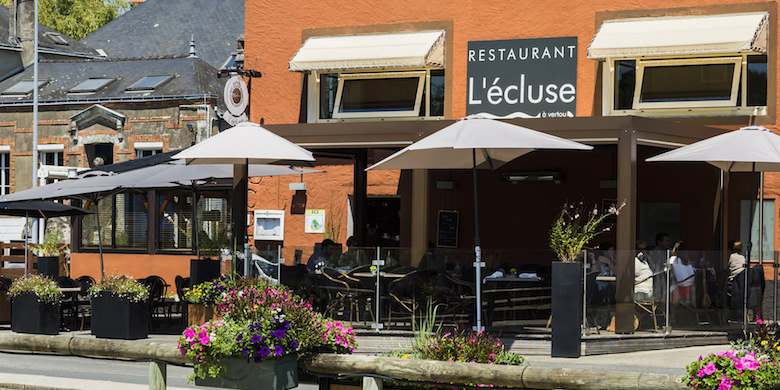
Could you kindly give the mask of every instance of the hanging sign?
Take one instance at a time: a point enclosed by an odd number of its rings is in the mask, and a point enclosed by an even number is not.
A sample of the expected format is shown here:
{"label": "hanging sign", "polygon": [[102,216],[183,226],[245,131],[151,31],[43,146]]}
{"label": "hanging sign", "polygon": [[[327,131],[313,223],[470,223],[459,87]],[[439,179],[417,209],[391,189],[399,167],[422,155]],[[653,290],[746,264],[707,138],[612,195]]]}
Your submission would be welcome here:
{"label": "hanging sign", "polygon": [[229,78],[226,83],[223,93],[223,99],[228,111],[224,116],[225,120],[233,126],[248,120],[245,110],[248,105],[249,95],[247,85],[241,76],[236,75]]}
{"label": "hanging sign", "polygon": [[325,209],[306,209],[305,212],[305,233],[324,233],[325,219]]}
{"label": "hanging sign", "polygon": [[557,117],[576,116],[577,37],[548,38],[478,41],[468,42],[467,61],[467,115],[484,112],[499,116],[526,117]]}

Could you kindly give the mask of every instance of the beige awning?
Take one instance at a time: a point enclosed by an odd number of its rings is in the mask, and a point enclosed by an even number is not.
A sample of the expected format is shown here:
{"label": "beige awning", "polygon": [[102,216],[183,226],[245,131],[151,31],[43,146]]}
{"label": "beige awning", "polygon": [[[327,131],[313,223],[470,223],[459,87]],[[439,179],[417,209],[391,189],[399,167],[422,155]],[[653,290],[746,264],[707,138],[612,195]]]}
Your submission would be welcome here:
{"label": "beige awning", "polygon": [[767,32],[768,12],[729,14],[701,16],[659,17],[610,20],[603,22],[587,50],[587,57],[593,59],[601,59],[615,57],[655,56],[686,54],[708,54],[750,52],[765,53],[767,48]]}
{"label": "beige awning", "polygon": [[289,64],[289,70],[296,71],[367,68],[444,66],[444,41],[445,33],[442,29],[435,31],[407,32],[361,35],[312,37],[306,40]]}

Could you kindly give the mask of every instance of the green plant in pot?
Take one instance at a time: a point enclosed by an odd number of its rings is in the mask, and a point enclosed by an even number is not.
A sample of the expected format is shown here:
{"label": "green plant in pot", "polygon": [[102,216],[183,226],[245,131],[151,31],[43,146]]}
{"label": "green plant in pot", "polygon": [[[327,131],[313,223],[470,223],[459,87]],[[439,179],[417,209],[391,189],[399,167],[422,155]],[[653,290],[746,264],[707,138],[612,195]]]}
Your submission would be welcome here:
{"label": "green plant in pot", "polygon": [[58,334],[60,325],[60,304],[62,297],[62,293],[55,281],[49,277],[42,275],[29,275],[16,279],[10,286],[8,293],[12,298],[12,331],[21,333]]}
{"label": "green plant in pot", "polygon": [[38,273],[56,277],[60,276],[60,257],[70,254],[70,249],[68,244],[62,242],[61,233],[59,229],[45,235],[44,241],[39,244],[30,244],[30,247],[37,257]]}
{"label": "green plant in pot", "polygon": [[149,291],[148,287],[128,276],[122,275],[112,275],[106,277],[102,283],[93,285],[88,291],[92,304],[92,334],[100,338],[131,339],[147,338],[149,330],[149,315],[147,303],[149,296]]}

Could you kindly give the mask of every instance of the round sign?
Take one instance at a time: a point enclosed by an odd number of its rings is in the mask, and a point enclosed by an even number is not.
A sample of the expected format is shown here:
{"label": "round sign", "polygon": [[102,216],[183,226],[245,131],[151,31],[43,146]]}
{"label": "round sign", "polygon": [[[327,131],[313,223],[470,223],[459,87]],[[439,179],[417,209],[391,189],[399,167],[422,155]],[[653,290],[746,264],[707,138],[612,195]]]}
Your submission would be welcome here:
{"label": "round sign", "polygon": [[224,101],[230,113],[236,116],[243,114],[246,109],[248,102],[248,91],[246,83],[241,76],[236,75],[228,79],[225,85],[224,92]]}

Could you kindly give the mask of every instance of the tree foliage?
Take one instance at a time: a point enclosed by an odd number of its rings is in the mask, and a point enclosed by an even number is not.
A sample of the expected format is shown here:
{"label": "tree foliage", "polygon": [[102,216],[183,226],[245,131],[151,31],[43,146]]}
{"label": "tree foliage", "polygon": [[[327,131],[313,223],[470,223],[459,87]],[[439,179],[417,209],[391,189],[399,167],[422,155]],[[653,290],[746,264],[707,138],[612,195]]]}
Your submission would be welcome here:
{"label": "tree foliage", "polygon": [[[57,31],[73,39],[78,40],[116,18],[130,8],[129,0],[38,0],[39,14],[39,22],[44,25]],[[0,0],[0,4],[9,7],[9,0]]]}

